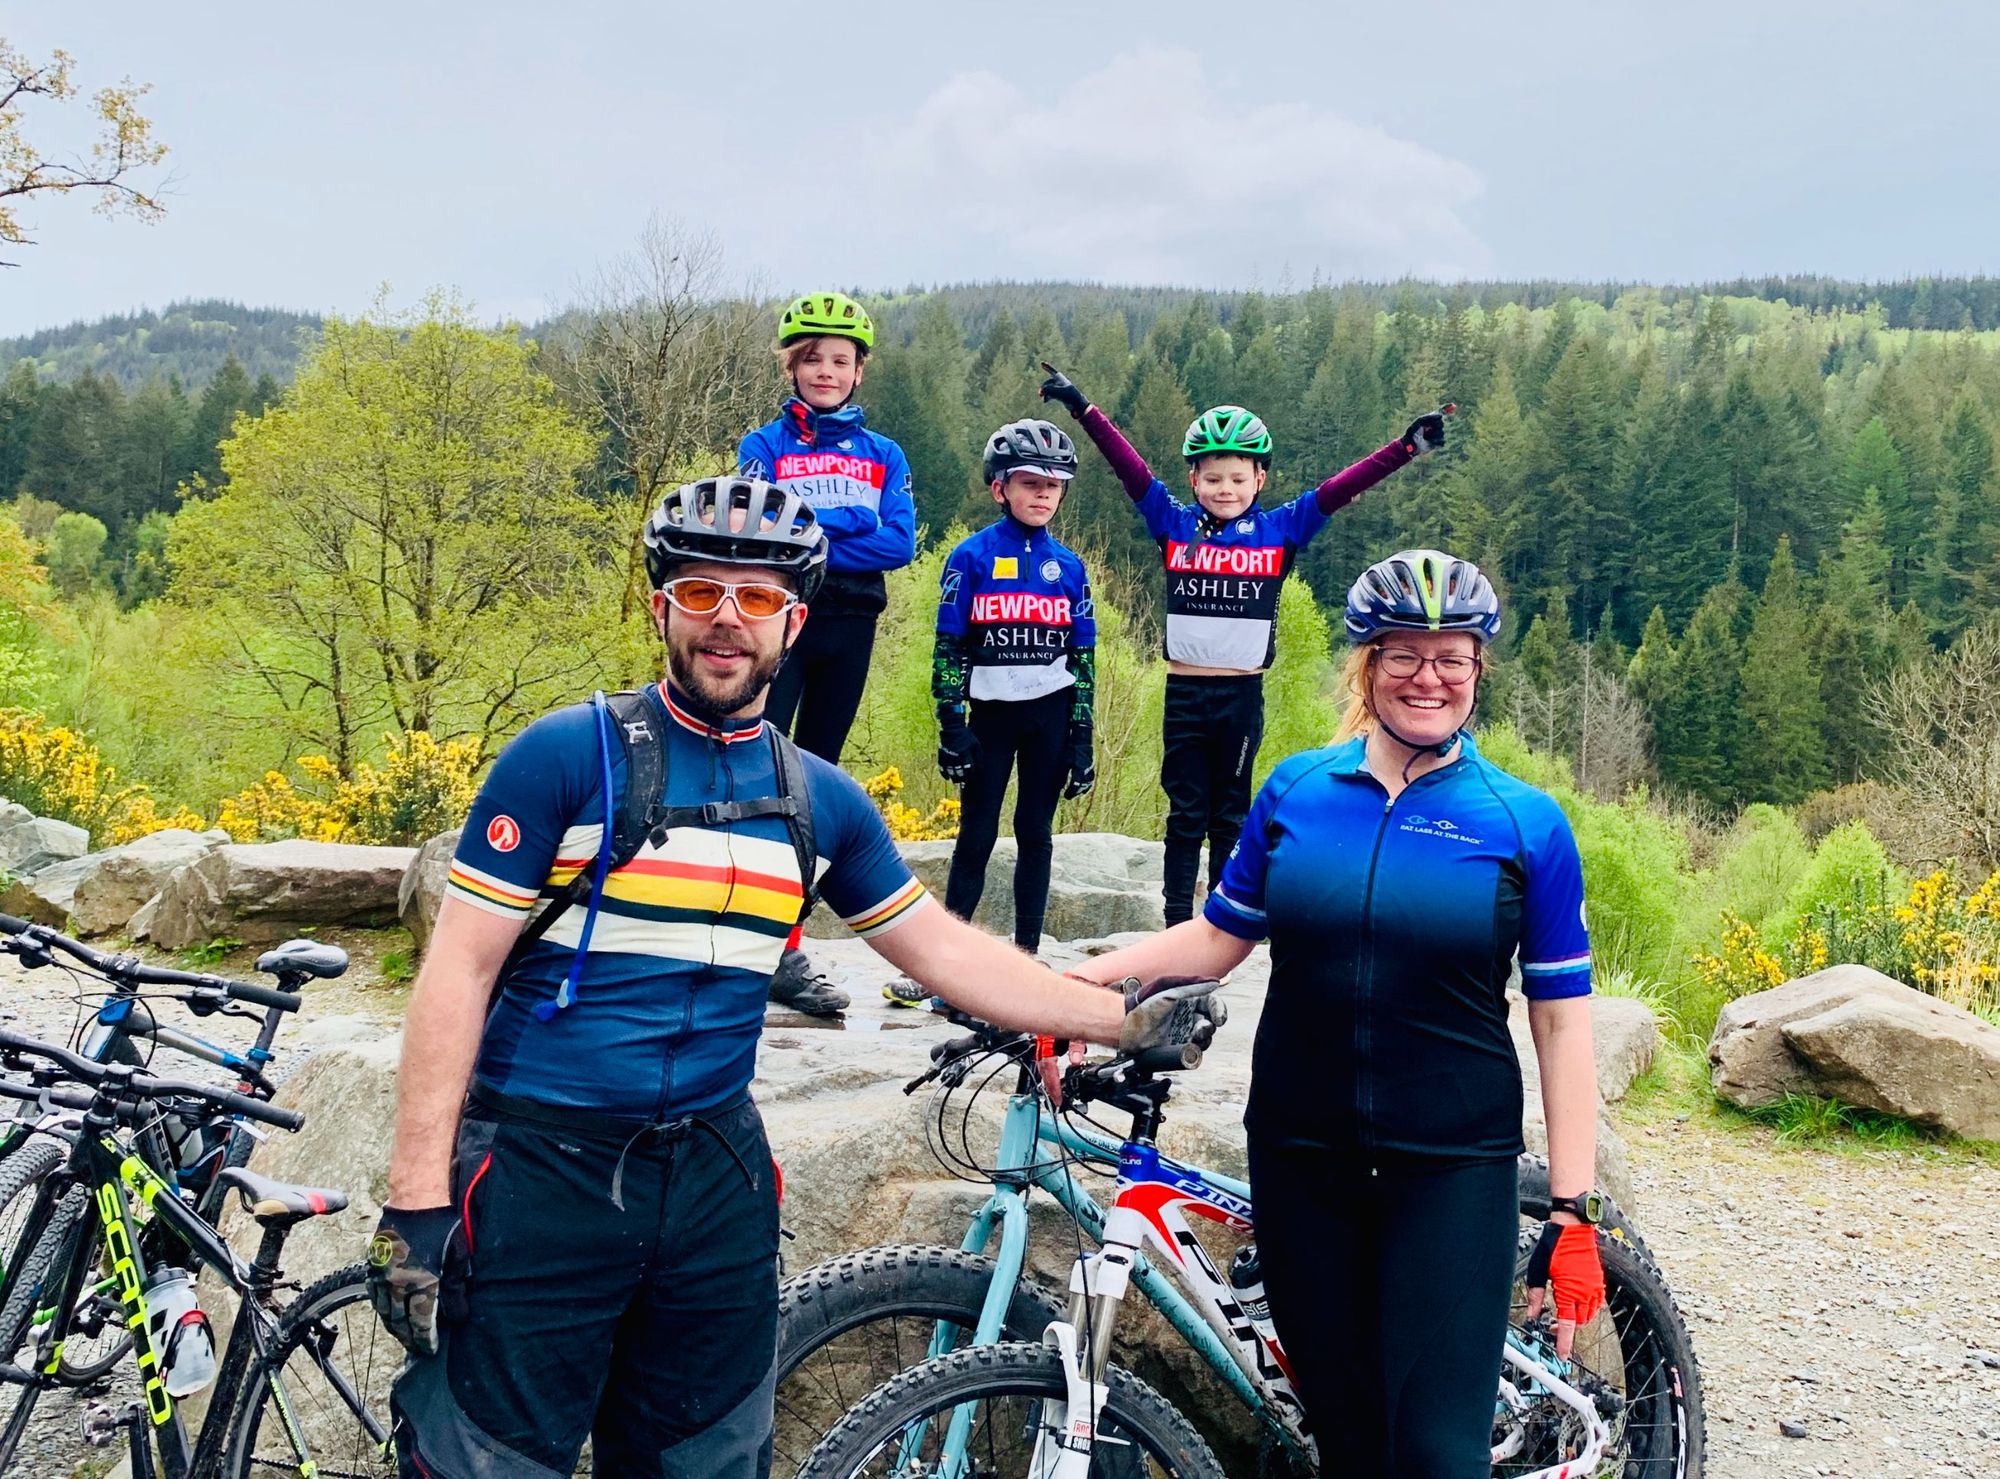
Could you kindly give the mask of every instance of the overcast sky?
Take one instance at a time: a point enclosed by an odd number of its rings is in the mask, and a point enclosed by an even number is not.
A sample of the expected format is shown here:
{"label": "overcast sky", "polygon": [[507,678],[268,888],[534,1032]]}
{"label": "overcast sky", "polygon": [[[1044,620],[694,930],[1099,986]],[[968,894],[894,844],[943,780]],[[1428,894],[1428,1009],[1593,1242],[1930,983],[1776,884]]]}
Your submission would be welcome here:
{"label": "overcast sky", "polygon": [[[0,36],[33,55],[69,49],[86,90],[126,75],[155,84],[146,108],[171,151],[167,218],[152,227],[59,203],[27,207],[40,242],[0,275],[0,335],[194,296],[351,312],[387,283],[399,303],[448,285],[488,316],[540,317],[660,211],[721,232],[732,271],[782,293],[833,283],[867,288],[1008,276],[1280,288],[1319,277],[1547,277],[1687,281],[1786,270],[1868,278],[2000,270],[2000,8],[1988,0],[1884,6],[1845,0],[1684,0],[1670,8],[1615,0],[1130,3],[916,0],[800,5],[784,0],[488,1],[350,0],[336,7],[8,0]],[[38,141],[61,133],[46,108],[26,120]]]}

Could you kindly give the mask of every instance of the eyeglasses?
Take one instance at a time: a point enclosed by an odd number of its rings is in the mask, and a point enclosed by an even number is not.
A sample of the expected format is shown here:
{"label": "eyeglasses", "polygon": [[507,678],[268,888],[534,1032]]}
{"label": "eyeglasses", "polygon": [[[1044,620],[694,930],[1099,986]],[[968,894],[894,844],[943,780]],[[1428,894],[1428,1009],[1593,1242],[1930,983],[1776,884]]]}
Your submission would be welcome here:
{"label": "eyeglasses", "polygon": [[1479,658],[1455,654],[1428,656],[1403,648],[1376,648],[1375,657],[1384,673],[1394,678],[1405,679],[1415,677],[1426,663],[1430,665],[1439,681],[1449,687],[1461,686],[1472,679],[1483,665]]}
{"label": "eyeglasses", "polygon": [[696,577],[684,577],[666,582],[661,589],[676,608],[690,615],[707,616],[717,613],[726,597],[734,599],[738,611],[745,619],[759,621],[779,616],[798,603],[796,595],[783,587],[763,582],[725,582]]}

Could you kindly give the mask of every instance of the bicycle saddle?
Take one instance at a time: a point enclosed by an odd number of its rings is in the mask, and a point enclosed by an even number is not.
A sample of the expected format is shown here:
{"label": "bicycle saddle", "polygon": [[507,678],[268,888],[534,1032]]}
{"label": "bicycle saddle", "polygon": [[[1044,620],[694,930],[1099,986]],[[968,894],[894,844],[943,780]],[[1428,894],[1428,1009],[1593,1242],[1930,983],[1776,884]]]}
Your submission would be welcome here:
{"label": "bicycle saddle", "polygon": [[218,1177],[219,1182],[236,1186],[241,1191],[246,1205],[257,1222],[265,1227],[287,1227],[316,1216],[340,1212],[349,1205],[347,1193],[336,1190],[314,1188],[281,1182],[239,1167],[225,1169]]}
{"label": "bicycle saddle", "polygon": [[323,979],[338,977],[349,967],[348,952],[337,946],[302,938],[287,941],[262,954],[255,964],[259,972],[282,975],[307,976]]}

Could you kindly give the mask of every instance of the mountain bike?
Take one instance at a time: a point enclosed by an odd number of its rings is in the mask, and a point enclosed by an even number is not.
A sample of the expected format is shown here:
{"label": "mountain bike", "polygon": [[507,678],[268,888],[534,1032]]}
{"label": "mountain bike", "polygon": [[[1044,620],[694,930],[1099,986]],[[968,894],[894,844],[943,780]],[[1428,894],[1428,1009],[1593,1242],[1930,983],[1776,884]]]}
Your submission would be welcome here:
{"label": "mountain bike", "polygon": [[[349,959],[339,947],[309,940],[292,940],[261,955],[256,968],[277,978],[277,987],[146,965],[132,956],[106,954],[42,926],[0,914],[0,949],[32,969],[61,967],[58,956],[69,957],[113,989],[76,1036],[75,1049],[88,1060],[146,1067],[155,1047],[164,1047],[231,1072],[237,1092],[268,1101],[285,1075],[274,1068],[273,1043],[284,1017],[302,1006],[298,992],[307,982],[343,974]],[[137,1133],[136,1149],[148,1166],[170,1181],[204,1219],[219,1217],[226,1192],[218,1171],[247,1164],[260,1133],[241,1116],[216,1113],[204,1104],[163,1116]],[[25,1116],[0,1122],[0,1270],[35,1252],[20,1237],[31,1194],[64,1160],[62,1142],[75,1134],[75,1115],[38,1115],[24,1105]],[[58,1375],[67,1384],[85,1385],[97,1382],[123,1358],[132,1341],[120,1315],[114,1273],[108,1268],[84,1291]],[[257,1019],[242,1003],[264,1008],[255,1042],[240,1053],[157,1021],[147,1003],[178,1000],[199,1020],[219,1015]],[[157,1237],[149,1220],[140,1235],[152,1262],[174,1261],[178,1243]],[[78,1187],[59,1211],[52,1228],[58,1232],[85,1215],[86,1194]],[[45,1255],[56,1239],[45,1236],[40,1245]]]}
{"label": "mountain bike", "polygon": [[[282,1247],[293,1226],[346,1207],[342,1192],[280,1183],[243,1168],[223,1168],[217,1179],[240,1197],[263,1233],[255,1257],[247,1262],[134,1151],[133,1136],[160,1116],[196,1105],[294,1131],[304,1117],[234,1091],[146,1074],[125,1064],[98,1064],[56,1045],[0,1030],[0,1069],[0,1096],[81,1114],[64,1163],[37,1191],[23,1232],[33,1246],[53,1236],[55,1250],[34,1275],[23,1265],[0,1276],[0,1398],[9,1406],[0,1437],[0,1474],[15,1462],[39,1396],[61,1385],[60,1356],[85,1290],[107,1254],[131,1343],[142,1395],[121,1409],[95,1402],[82,1414],[84,1436],[106,1447],[124,1433],[135,1479],[234,1479],[264,1470],[336,1479],[384,1479],[395,1472],[386,1392],[402,1353],[378,1333],[361,1264],[328,1275],[282,1306]],[[148,1265],[134,1213],[134,1198],[187,1246],[193,1265],[213,1271],[237,1298],[227,1349],[216,1370],[205,1415],[193,1435],[169,1389],[186,1330],[159,1331],[148,1303]],[[56,1230],[54,1216],[73,1186],[87,1192],[93,1215]]]}
{"label": "mountain bike", "polygon": [[[1226,1278],[1186,1222],[1190,1214],[1239,1236],[1253,1231],[1248,1185],[1162,1156],[1155,1142],[1171,1090],[1163,1071],[1182,1064],[1126,1061],[1068,1070],[1054,1095],[1055,1063],[1031,1038],[977,1025],[970,1035],[934,1049],[935,1066],[907,1088],[942,1081],[931,1115],[933,1151],[957,1174],[992,1184],[959,1248],[880,1248],[834,1260],[787,1281],[781,1297],[777,1441],[782,1463],[802,1458],[835,1414],[847,1413],[812,1453],[805,1474],[956,1474],[976,1441],[982,1476],[1008,1451],[1027,1474],[1043,1417],[1070,1409],[1071,1378],[1101,1409],[1079,1408],[1098,1452],[1096,1473],[1214,1474],[1214,1459],[1163,1396],[1107,1362],[1121,1295],[1133,1285],[1248,1409],[1260,1439],[1259,1470],[1274,1475],[1316,1473],[1316,1459],[1274,1335],[1237,1277]],[[1607,1310],[1579,1332],[1571,1361],[1558,1360],[1548,1319],[1527,1323],[1519,1293],[1496,1386],[1494,1472],[1515,1479],[1624,1475],[1632,1479],[1692,1479],[1700,1473],[1704,1432],[1699,1382],[1686,1328],[1637,1231],[1613,1208],[1599,1234],[1607,1284]],[[1080,1247],[1067,1320],[1055,1319],[1053,1300],[1021,1277],[1028,1236],[1028,1195],[1040,1186],[1075,1227]],[[1009,1072],[1013,1077],[992,1165],[982,1165],[970,1148],[971,1101]],[[1519,1268],[1549,1207],[1545,1165],[1523,1158]],[[1081,1117],[1093,1101],[1131,1113],[1131,1132],[1121,1138]],[[1118,1175],[1109,1217],[1077,1179],[1094,1170]],[[995,1441],[1003,1431],[1028,1444],[1017,1451]],[[1085,1256],[1085,1235],[1105,1251]],[[1078,1309],[1082,1280],[1093,1295]]]}

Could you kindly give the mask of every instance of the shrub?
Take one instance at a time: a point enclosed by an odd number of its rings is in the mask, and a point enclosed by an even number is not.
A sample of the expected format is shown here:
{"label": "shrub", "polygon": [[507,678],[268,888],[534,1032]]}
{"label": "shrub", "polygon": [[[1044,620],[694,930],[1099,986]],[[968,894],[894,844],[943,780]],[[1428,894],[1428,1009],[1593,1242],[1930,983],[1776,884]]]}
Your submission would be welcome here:
{"label": "shrub", "polygon": [[317,841],[410,846],[461,824],[477,792],[476,775],[482,760],[476,738],[440,742],[418,730],[400,738],[384,735],[387,754],[380,768],[363,761],[347,779],[323,756],[303,756],[295,764],[305,784],[296,784],[280,770],[267,771],[263,779],[223,802],[216,823],[242,843],[295,837]]}
{"label": "shrub", "polygon": [[1859,891],[1862,903],[1879,902],[1908,888],[1908,879],[1897,869],[1865,823],[1856,819],[1826,832],[1781,908],[1766,920],[1763,934],[1766,941],[1790,939],[1809,917],[1829,918],[1855,903]]}
{"label": "shrub", "polygon": [[1813,859],[1798,825],[1787,812],[1763,803],[1746,808],[1727,839],[1710,883],[1713,906],[1758,927],[1786,904]]}
{"label": "shrub", "polygon": [[1833,831],[1851,822],[1862,822],[1894,863],[1907,870],[1935,867],[1937,859],[1913,797],[1899,789],[1876,780],[1866,780],[1815,793],[1799,806],[1795,816],[1807,840],[1816,843]]}
{"label": "shrub", "polygon": [[74,729],[50,725],[41,715],[18,710],[0,710],[0,794],[39,815],[72,823],[97,836],[130,797],[142,791],[137,787],[118,788],[115,769],[104,762],[96,748]]}
{"label": "shrub", "polygon": [[876,804],[889,828],[892,838],[899,841],[949,840],[956,837],[959,823],[960,802],[955,798],[947,798],[936,803],[928,815],[897,800],[904,784],[898,768],[891,767],[862,784],[863,789]]}

